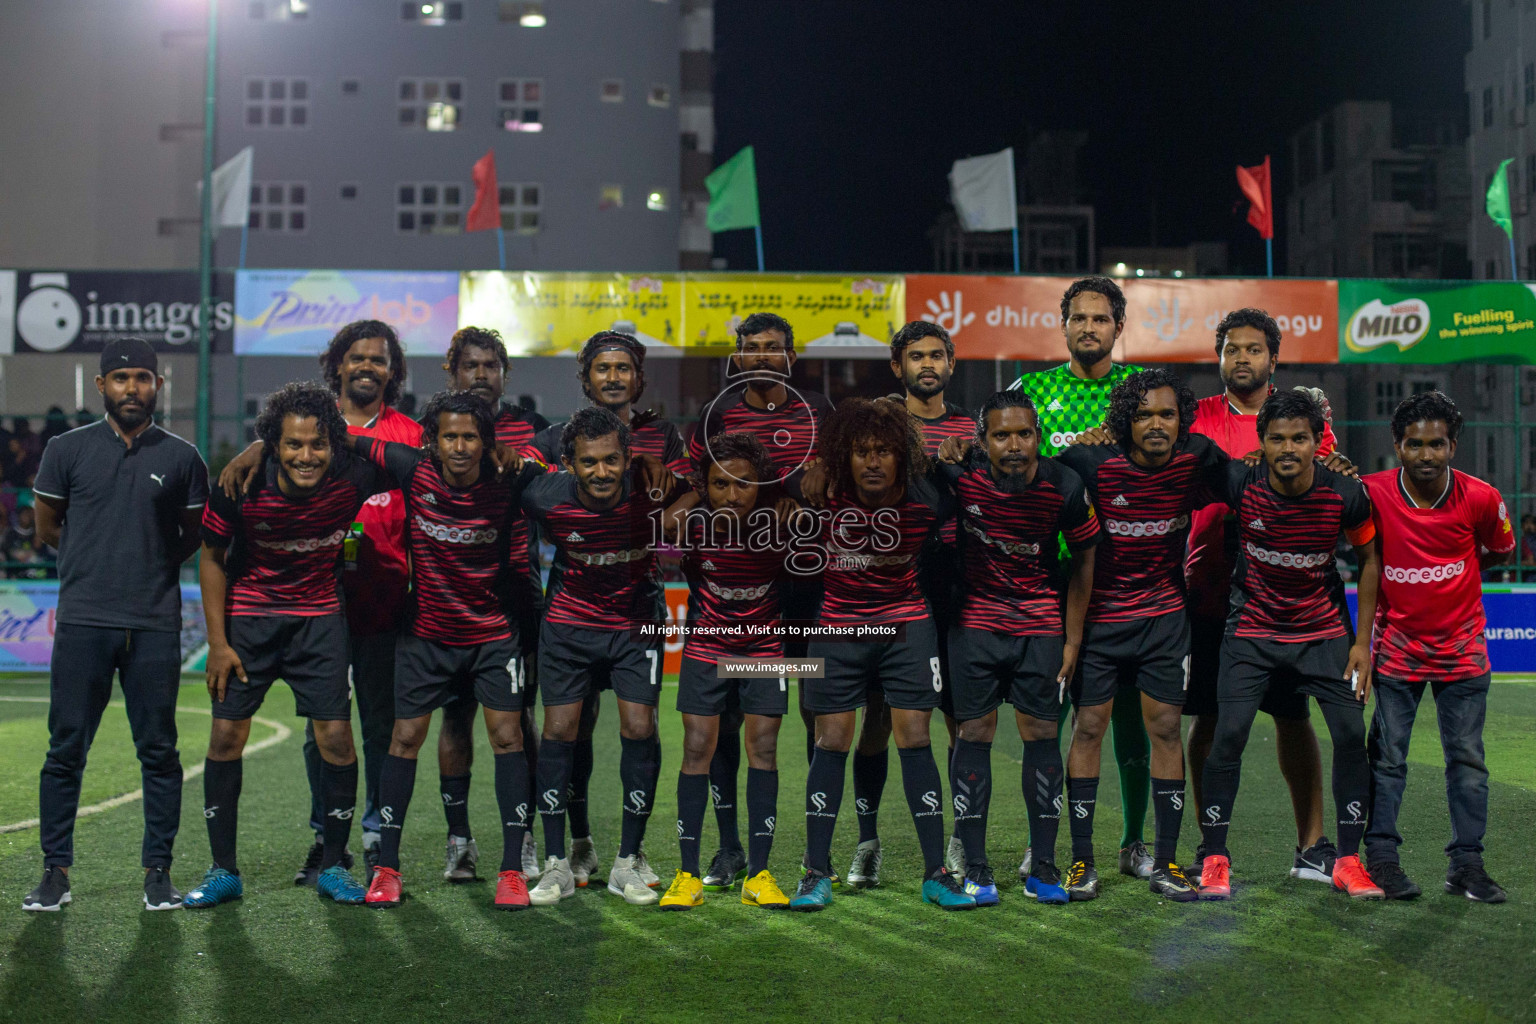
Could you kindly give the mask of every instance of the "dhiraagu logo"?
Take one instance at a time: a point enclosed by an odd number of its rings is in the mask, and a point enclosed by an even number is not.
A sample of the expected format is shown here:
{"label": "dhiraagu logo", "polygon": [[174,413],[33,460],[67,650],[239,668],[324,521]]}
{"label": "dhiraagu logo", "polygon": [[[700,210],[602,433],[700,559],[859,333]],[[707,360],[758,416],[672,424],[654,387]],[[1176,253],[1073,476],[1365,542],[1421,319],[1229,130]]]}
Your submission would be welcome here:
{"label": "dhiraagu logo", "polygon": [[1428,332],[1430,321],[1429,304],[1422,299],[1406,298],[1388,304],[1378,300],[1372,300],[1357,310],[1350,319],[1346,336],[1346,345],[1355,352],[1367,352],[1388,344],[1396,344],[1400,350],[1407,350],[1423,339]]}

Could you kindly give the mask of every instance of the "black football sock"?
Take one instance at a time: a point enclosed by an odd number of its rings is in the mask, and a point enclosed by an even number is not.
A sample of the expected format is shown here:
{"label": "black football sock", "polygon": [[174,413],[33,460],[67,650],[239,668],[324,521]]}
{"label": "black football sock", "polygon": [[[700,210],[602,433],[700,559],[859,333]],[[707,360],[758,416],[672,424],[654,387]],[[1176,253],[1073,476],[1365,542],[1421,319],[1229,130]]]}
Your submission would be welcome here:
{"label": "black football sock", "polygon": [[588,794],[594,767],[593,740],[588,737],[575,740],[567,774],[569,779],[567,808],[572,838],[586,838],[592,836],[588,812]]}
{"label": "black football sock", "polygon": [[1333,748],[1332,773],[1332,788],[1337,815],[1338,833],[1337,848],[1340,856],[1358,855],[1366,824],[1366,810],[1369,806],[1369,794],[1371,773],[1365,741],[1363,711],[1359,705],[1348,706],[1319,702],[1329,730]]}
{"label": "black football sock", "polygon": [[815,756],[810,766],[806,786],[807,850],[808,867],[831,876],[830,855],[833,834],[844,791],[844,777],[848,759],[847,751],[832,751],[816,747]]}
{"label": "black football sock", "polygon": [[989,864],[985,843],[991,790],[991,742],[973,742],[959,739],[951,763],[951,790],[956,834],[964,846],[967,864]]}
{"label": "black football sock", "polygon": [[1034,864],[1049,863],[1054,864],[1062,795],[1063,765],[1059,739],[1024,741],[1023,748],[1022,787],[1029,818],[1030,845]]}
{"label": "black football sock", "polygon": [[779,775],[777,770],[756,769],[749,766],[747,773],[746,802],[749,822],[748,857],[748,878],[753,877],[758,873],[767,869],[772,847],[776,821]]}
{"label": "black football sock", "polygon": [[1152,778],[1151,783],[1155,824],[1154,857],[1158,867],[1176,862],[1178,841],[1182,823],[1185,789],[1184,778],[1166,779]]}
{"label": "black football sock", "polygon": [[679,773],[677,791],[678,816],[677,820],[680,854],[680,869],[696,877],[700,877],[700,835],[711,782],[711,775]]}
{"label": "black football sock", "polygon": [[357,760],[341,766],[324,761],[322,768],[322,801],[324,806],[322,871],[340,862],[346,848],[355,811],[359,775]]}
{"label": "black football sock", "polygon": [[645,789],[647,795],[644,814],[640,827],[640,842],[643,843],[648,827],[649,819],[653,811],[658,792],[662,755],[659,732],[654,732],[646,741],[646,759],[644,763],[647,772]]}
{"label": "black football sock", "polygon": [[470,773],[455,776],[440,776],[440,791],[449,835],[466,838],[471,837],[467,805],[471,779]]}
{"label": "black football sock", "polygon": [[532,722],[532,708],[525,710],[522,716],[523,742],[523,753],[527,767],[526,775],[528,784],[526,798],[530,816],[527,823],[531,831],[533,810],[537,805],[537,776],[538,754],[540,742],[536,726]]}
{"label": "black football sock", "polygon": [[622,813],[621,838],[618,853],[620,857],[637,854],[654,798],[657,764],[653,759],[651,740],[631,740],[621,736],[621,753],[619,771],[622,790]]}
{"label": "black football sock", "polygon": [[543,823],[546,857],[566,858],[565,829],[567,810],[567,795],[571,785],[573,758],[577,743],[546,738],[542,741],[538,765],[537,788],[539,795],[536,806]]}
{"label": "black football sock", "polygon": [[817,749],[815,742],[815,731],[814,726],[808,725],[806,731],[806,746],[807,762],[808,766],[814,763],[815,756]]}
{"label": "black football sock", "polygon": [[205,798],[204,810],[213,864],[232,873],[238,874],[236,855],[236,837],[238,818],[238,803],[242,786],[243,760],[237,759],[233,761],[205,760],[204,782]]}
{"label": "black football sock", "polygon": [[380,776],[379,814],[380,822],[379,866],[399,870],[399,853],[404,821],[413,792],[417,768],[417,760],[386,754]]}
{"label": "black football sock", "polygon": [[913,817],[924,862],[924,880],[931,877],[943,867],[944,841],[942,783],[930,746],[899,749],[903,784],[910,811]]}
{"label": "black football sock", "polygon": [[860,843],[878,839],[878,814],[888,774],[889,762],[889,751],[888,747],[871,756],[854,751],[852,758],[853,788]]}
{"label": "black football sock", "polygon": [[1069,816],[1069,828],[1072,844],[1072,857],[1074,862],[1080,860],[1093,864],[1093,822],[1099,777],[1086,778],[1069,778],[1067,786]]}
{"label": "black football sock", "polygon": [[739,729],[728,733],[721,731],[709,769],[709,780],[721,848],[740,851],[741,847],[736,803],[741,755],[741,733]]}
{"label": "black football sock", "polygon": [[1204,763],[1202,791],[1204,804],[1200,809],[1200,824],[1203,852],[1207,857],[1213,855],[1229,856],[1227,839],[1240,778],[1240,763],[1224,767],[1212,758]]}
{"label": "black football sock", "polygon": [[502,828],[504,846],[500,871],[522,870],[522,845],[529,823],[529,807],[526,801],[528,788],[527,761],[522,751],[495,754],[494,758],[495,787]]}

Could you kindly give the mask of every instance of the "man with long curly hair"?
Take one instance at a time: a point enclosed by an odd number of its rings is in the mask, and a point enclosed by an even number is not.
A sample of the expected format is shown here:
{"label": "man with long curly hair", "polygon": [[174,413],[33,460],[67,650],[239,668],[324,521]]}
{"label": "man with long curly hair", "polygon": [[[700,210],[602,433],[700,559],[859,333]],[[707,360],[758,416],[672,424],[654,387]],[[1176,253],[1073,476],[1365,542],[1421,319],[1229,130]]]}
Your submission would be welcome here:
{"label": "man with long curly hair", "polygon": [[1183,562],[1191,512],[1209,502],[1230,459],[1209,438],[1190,434],[1196,400],[1185,382],[1160,368],[1134,373],[1112,389],[1105,423],[1118,442],[1112,445],[1073,445],[1056,456],[1085,481],[1106,535],[1096,552],[1092,598],[1088,606],[1080,668],[1071,686],[1076,718],[1068,760],[1067,804],[1073,853],[1065,884],[1071,900],[1091,900],[1100,893],[1093,849],[1093,819],[1098,786],[1101,745],[1117,694],[1140,692],[1141,715],[1150,741],[1155,840],[1149,885],[1153,893],[1175,901],[1193,901],[1198,895],[1175,861],[1183,805],[1184,771],[1180,724],[1188,677],[1189,633],[1183,582]]}
{"label": "man with long curly hair", "polygon": [[789,908],[813,912],[831,904],[831,840],[842,798],[846,762],[855,738],[857,715],[871,686],[880,688],[890,709],[905,789],[924,859],[922,899],[946,909],[973,909],[977,903],[944,868],[943,786],[930,747],[929,722],[943,689],[935,627],[918,579],[918,554],[954,510],[947,492],[933,479],[920,425],[898,401],[850,398],[823,422],[818,450],[831,492],[822,528],[824,597],[807,656],[824,660],[824,677],[801,679],[803,705],[816,715],[815,751],[807,781],[807,868]]}
{"label": "man with long curly hair", "polygon": [[356,514],[370,496],[390,487],[380,472],[348,451],[346,423],[327,388],[313,382],[287,385],[270,396],[255,428],[265,453],[256,489],[235,501],[216,489],[204,512],[199,570],[208,637],[207,686],[213,701],[211,730],[203,783],[212,865],[200,886],[185,897],[187,908],[211,907],[242,896],[243,885],[236,859],[236,826],[242,774],[242,755],[253,717],[276,678],[282,678],[294,692],[296,710],[311,723],[321,758],[322,851],[317,886],[321,894],[341,903],[361,904],[365,892],[342,864],[354,812],[358,774],[352,736],[346,630],[339,587],[342,559]]}

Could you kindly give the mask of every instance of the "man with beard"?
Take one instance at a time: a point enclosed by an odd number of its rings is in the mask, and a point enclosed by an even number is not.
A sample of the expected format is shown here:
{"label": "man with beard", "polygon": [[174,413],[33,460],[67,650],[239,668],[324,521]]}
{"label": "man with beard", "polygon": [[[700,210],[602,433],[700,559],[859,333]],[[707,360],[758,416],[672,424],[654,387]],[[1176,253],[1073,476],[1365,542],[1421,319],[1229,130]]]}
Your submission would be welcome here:
{"label": "man with beard", "polygon": [[[527,459],[541,459],[533,438],[550,425],[543,415],[503,401],[509,359],[502,337],[494,330],[471,326],[459,329],[451,339],[444,366],[450,391],[469,391],[494,410],[496,443]],[[472,836],[467,808],[474,749],[472,730],[475,702],[455,701],[444,707],[437,748],[440,792],[448,828],[445,880],[468,881],[475,879],[479,852]],[[523,751],[528,763],[529,806],[533,806],[532,782],[536,768],[538,730],[534,717],[537,690],[536,653],[540,607],[543,596],[537,548],[526,520],[520,517],[508,522],[507,614],[516,627],[527,680],[521,689],[524,705],[522,719]],[[539,862],[532,832],[523,832],[522,871],[530,879],[538,878]]]}
{"label": "man with beard", "polygon": [[[1219,660],[1236,556],[1236,536],[1233,515],[1225,504],[1215,504],[1194,512],[1185,571],[1190,597],[1191,659],[1189,688],[1183,714],[1193,716],[1187,740],[1188,769],[1196,806],[1201,805],[1204,766],[1216,728]],[[1276,321],[1261,309],[1245,308],[1227,313],[1216,329],[1215,344],[1224,392],[1199,401],[1192,432],[1209,437],[1232,458],[1240,458],[1255,450],[1257,413],[1275,388],[1271,381],[1277,366],[1282,333]],[[1304,695],[1271,688],[1260,708],[1274,719],[1278,765],[1290,791],[1298,837],[1291,876],[1330,884],[1337,850],[1323,833],[1322,774],[1320,750]],[[1325,457],[1336,449],[1336,439],[1326,421],[1316,453]],[[1200,857],[1188,875],[1197,880]],[[1308,390],[1318,399],[1322,392]]]}
{"label": "man with beard", "polygon": [[[905,407],[921,424],[926,452],[933,457],[947,438],[973,436],[977,425],[966,411],[944,399],[955,366],[954,345],[946,329],[929,321],[912,321],[896,332],[891,341],[891,369],[903,386]],[[882,856],[878,831],[878,813],[888,772],[891,727],[889,710],[877,689],[870,692],[859,739],[851,760],[859,841],[846,881],[852,886],[866,888],[879,885]],[[960,569],[955,542],[955,521],[945,522],[937,541],[926,548],[919,563],[920,583],[933,614],[938,641],[940,664],[945,683],[940,705],[950,737],[949,756],[953,759],[956,730],[948,664],[948,638]],[[966,873],[965,859],[958,836],[952,836],[946,853],[946,867],[957,877]]]}
{"label": "man with beard", "polygon": [[[1090,277],[1073,282],[1061,300],[1061,325],[1070,361],[1052,369],[1023,375],[1013,384],[1031,397],[1040,417],[1041,455],[1053,456],[1076,441],[1079,434],[1103,424],[1111,390],[1138,369],[1112,361],[1112,353],[1125,328],[1126,301],[1120,287],[1107,277]],[[1142,839],[1150,788],[1150,750],[1136,693],[1128,688],[1115,699],[1112,720],[1114,754],[1119,774],[1124,825],[1120,845],[1119,867],[1123,874],[1149,879],[1154,862]],[[1028,852],[1020,866],[1021,882],[1031,873]]]}
{"label": "man with beard", "polygon": [[[409,569],[405,543],[405,513],[401,492],[393,490],[370,497],[358,515],[362,530],[355,559],[344,564],[343,582],[349,638],[349,660],[360,727],[365,800],[361,826],[365,860],[370,874],[377,863],[380,821],[377,811],[380,775],[393,730],[395,649],[409,588]],[[394,408],[407,377],[403,351],[394,328],[379,320],[358,320],[339,329],[319,358],[323,379],[336,397],[350,434],[414,446],[421,445],[422,426]],[[304,753],[311,794],[311,827],[316,837],[294,878],[295,885],[315,885],[323,855],[322,760],[311,728],[307,726]],[[231,499],[254,486],[261,463],[262,444],[255,442],[227,465],[217,484]],[[350,853],[342,861],[350,867]]]}
{"label": "man with beard", "polygon": [[87,755],[118,676],[141,769],[145,825],[142,853],[145,908],[152,910],[175,909],[183,901],[168,877],[179,820],[182,783],[175,712],[181,665],[179,565],[197,549],[202,511],[207,499],[207,470],[193,445],[155,425],[152,418],[161,385],[154,349],[141,338],[110,341],[102,351],[96,385],[104,400],[106,419],[56,437],[46,446],[35,482],[38,533],[42,542],[58,548],[60,585],[50,669],[49,748],[39,781],[40,839],[44,862],[43,881],[23,899],[24,910],[55,911],[70,900],[69,871],[74,859],[73,831]]}
{"label": "man with beard", "polygon": [[[791,474],[814,465],[818,425],[833,407],[820,392],[792,390],[788,385],[797,358],[792,325],[778,314],[759,312],[744,318],[736,328],[736,349],[730,358],[732,383],[705,408],[690,440],[689,451],[695,472],[706,472],[711,461],[706,440],[720,434],[742,432],[757,436],[773,462],[775,482],[782,482]],[[742,719],[738,710],[730,708],[721,718],[720,733],[710,773],[721,846],[703,880],[705,889],[720,890],[745,876],[746,863],[737,828],[736,799],[741,752],[740,733]],[[813,621],[820,597],[820,579],[792,576],[785,581],[781,597],[784,619],[804,625]],[[814,717],[802,705],[801,712],[806,731],[808,761],[814,754]],[[786,642],[787,657],[803,657],[806,643],[797,638]]]}
{"label": "man with beard", "polygon": [[[632,905],[656,904],[657,875],[641,871],[640,846],[654,801],[661,760],[656,713],[661,687],[663,601],[652,523],[683,484],[651,457],[634,457],[627,427],[607,408],[589,408],[578,411],[562,429],[562,472],[535,478],[522,494],[523,512],[539,523],[556,548],[538,653],[544,714],[537,776],[538,810],[544,825],[546,859],[538,886],[529,895],[534,906],[551,905],[573,894],[578,883],[566,852],[565,829],[574,753],[585,706],[596,701],[599,678],[611,685],[617,699],[621,748],[619,775],[623,788],[621,840],[606,887]],[[644,458],[663,480],[655,483],[632,470]]]}
{"label": "man with beard", "polygon": [[[645,389],[645,347],[634,336],[604,330],[589,338],[578,356],[578,378],[583,393],[593,408],[606,409],[628,428],[632,455],[655,457],[675,474],[682,475],[691,469],[687,451],[675,425],[649,410],[634,410]],[[601,703],[594,698],[582,702],[582,717],[575,742],[568,812],[572,839],[569,861],[576,885],[583,888],[600,865],[591,836],[588,797],[594,762],[592,737]],[[553,469],[562,465],[562,439],[564,424],[554,424],[540,431],[533,441],[539,459]],[[650,885],[658,881],[642,848],[637,855],[638,870]],[[607,680],[599,671],[594,677],[595,691],[607,688]]]}

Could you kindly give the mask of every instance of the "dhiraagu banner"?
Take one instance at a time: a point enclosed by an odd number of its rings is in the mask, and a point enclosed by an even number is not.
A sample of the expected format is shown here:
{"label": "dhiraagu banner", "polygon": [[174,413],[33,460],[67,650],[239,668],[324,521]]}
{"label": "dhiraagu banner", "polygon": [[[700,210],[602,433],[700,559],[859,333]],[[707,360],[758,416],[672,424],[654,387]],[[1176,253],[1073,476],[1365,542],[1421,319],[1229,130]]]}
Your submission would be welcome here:
{"label": "dhiraagu banner", "polygon": [[1536,292],[1531,285],[1512,282],[1454,282],[1339,280],[1339,361],[1433,364],[1472,362],[1536,363]]}

